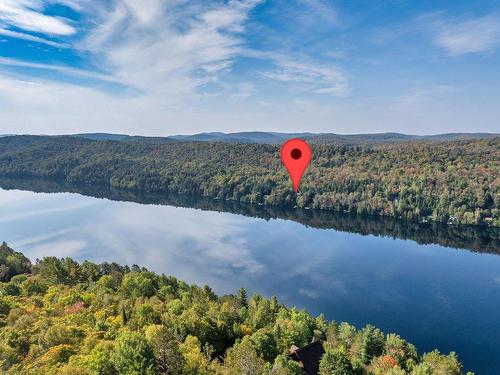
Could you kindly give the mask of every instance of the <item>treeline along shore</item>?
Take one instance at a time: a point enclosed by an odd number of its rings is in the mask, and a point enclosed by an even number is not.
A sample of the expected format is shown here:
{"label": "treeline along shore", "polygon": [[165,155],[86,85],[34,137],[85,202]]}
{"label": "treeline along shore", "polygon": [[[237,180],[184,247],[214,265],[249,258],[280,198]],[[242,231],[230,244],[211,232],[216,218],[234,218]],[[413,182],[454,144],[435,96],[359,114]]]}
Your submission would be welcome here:
{"label": "treeline along shore", "polygon": [[313,160],[303,179],[299,194],[295,194],[279,156],[280,145],[212,142],[190,142],[141,138],[134,141],[100,141],[76,137],[10,136],[0,138],[0,176],[47,178],[81,185],[104,186],[138,192],[171,193],[193,195],[273,206],[310,208],[368,215],[376,215],[422,221],[435,221],[444,223],[500,226],[500,138],[446,142],[412,142],[392,144],[340,145],[313,144]]}
{"label": "treeline along shore", "polygon": [[268,220],[279,219],[295,221],[309,227],[321,229],[333,229],[339,231],[361,234],[395,238],[415,241],[420,244],[436,244],[447,247],[500,255],[500,226],[453,225],[432,221],[424,223],[412,220],[403,220],[385,216],[362,215],[333,211],[252,204],[234,200],[225,200],[193,195],[170,193],[159,193],[119,189],[108,186],[72,184],[65,181],[28,177],[21,178],[11,177],[0,177],[0,188],[7,190],[21,190],[42,193],[76,193],[87,196],[118,201],[135,202],[141,204],[165,205],[177,207],[191,208],[207,211],[225,212]]}
{"label": "treeline along shore", "polygon": [[328,321],[322,316],[314,317],[305,311],[283,305],[276,297],[266,298],[258,295],[248,298],[245,290],[241,289],[230,295],[218,296],[207,286],[190,285],[171,276],[157,274],[135,265],[131,267],[110,263],[96,264],[86,261],[80,264],[70,258],[47,257],[34,263],[2,242],[0,246],[0,372],[4,374],[61,375],[147,375],[160,374],[185,375],[303,375],[302,369],[288,353],[292,345],[303,347],[313,342],[320,342],[326,351],[319,359],[319,375],[361,375],[365,374],[424,375],[437,374],[462,375],[462,367],[455,353],[443,354],[436,350],[420,355],[415,346],[395,334],[385,334],[370,324],[360,330],[350,324]]}

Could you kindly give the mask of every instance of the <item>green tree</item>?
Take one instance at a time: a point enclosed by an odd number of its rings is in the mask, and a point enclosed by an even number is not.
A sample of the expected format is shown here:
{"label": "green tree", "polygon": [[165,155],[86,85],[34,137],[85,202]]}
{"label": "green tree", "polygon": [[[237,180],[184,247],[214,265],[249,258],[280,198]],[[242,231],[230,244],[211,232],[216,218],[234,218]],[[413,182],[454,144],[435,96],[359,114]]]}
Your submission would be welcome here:
{"label": "green tree", "polygon": [[0,282],[8,282],[13,277],[17,275],[31,272],[31,263],[22,253],[16,252],[7,245],[7,243],[3,242],[0,245]]}
{"label": "green tree", "polygon": [[319,375],[354,375],[356,374],[350,361],[349,357],[346,352],[342,348],[337,350],[327,350],[323,356],[320,362],[319,371]]}
{"label": "green tree", "polygon": [[184,366],[184,359],[180,351],[177,339],[172,329],[163,325],[150,325],[145,332],[146,337],[149,344],[153,350],[155,357],[158,371],[163,374],[177,375],[181,374]]}
{"label": "green tree", "polygon": [[225,363],[225,367],[228,371],[228,375],[261,375],[263,371],[265,363],[263,359],[259,357],[250,340],[246,336],[242,341],[229,350]]}
{"label": "green tree", "polygon": [[200,341],[196,336],[192,336],[188,335],[184,342],[179,346],[185,361],[184,372],[183,370],[184,375],[205,375],[209,374],[209,370],[211,366],[211,356],[212,352],[208,346],[205,347],[205,350],[202,350]]}
{"label": "green tree", "polygon": [[153,375],[155,372],[155,358],[153,350],[142,333],[136,332],[125,331],[120,334],[116,340],[114,350],[111,356],[111,361],[119,374],[130,375]]}
{"label": "green tree", "polygon": [[422,363],[429,366],[431,369],[433,374],[454,375],[461,375],[461,365],[459,361],[455,352],[451,352],[450,354],[446,355],[441,354],[437,349],[431,352],[424,354],[422,358]]}
{"label": "green tree", "polygon": [[73,365],[85,368],[90,375],[118,375],[118,374],[111,360],[111,355],[113,351],[113,344],[110,342],[99,342],[93,347],[87,355],[77,356],[70,358],[70,365]]}
{"label": "green tree", "polygon": [[21,292],[20,288],[15,284],[11,282],[7,283],[0,284],[0,295],[9,296],[18,296],[22,293]]}
{"label": "green tree", "polygon": [[286,355],[280,355],[275,358],[273,366],[268,375],[303,375],[303,371],[299,364],[291,359]]}
{"label": "green tree", "polygon": [[238,291],[238,300],[241,306],[247,308],[248,306],[248,302],[247,293],[245,288],[240,288]]}
{"label": "green tree", "polygon": [[271,361],[275,358],[278,353],[276,340],[271,330],[269,329],[260,329],[254,333],[250,338],[256,351],[259,356],[263,358],[267,361]]}
{"label": "green tree", "polygon": [[389,355],[397,361],[400,367],[407,370],[413,367],[418,360],[418,357],[416,349],[414,345],[410,344],[395,334],[388,334],[386,338],[385,347],[384,352]]}
{"label": "green tree", "polygon": [[360,354],[361,354],[361,358],[364,363],[368,363],[374,358],[382,354],[384,349],[385,341],[384,335],[379,329],[374,327],[368,324],[361,332],[362,338]]}
{"label": "green tree", "polygon": [[125,296],[134,298],[141,297],[150,297],[155,294],[155,286],[153,281],[152,276],[149,272],[132,272],[125,275],[122,282],[121,289],[122,292]]}

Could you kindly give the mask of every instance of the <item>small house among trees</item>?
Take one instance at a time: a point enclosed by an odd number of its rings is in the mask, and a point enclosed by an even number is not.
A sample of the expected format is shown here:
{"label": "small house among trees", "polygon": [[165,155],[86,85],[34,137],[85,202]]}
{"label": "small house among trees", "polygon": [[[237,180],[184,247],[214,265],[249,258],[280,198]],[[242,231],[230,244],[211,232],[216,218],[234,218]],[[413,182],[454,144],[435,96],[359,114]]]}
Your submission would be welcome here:
{"label": "small house among trees", "polygon": [[319,367],[320,361],[325,351],[320,341],[316,341],[301,348],[294,345],[290,348],[290,358],[299,363],[299,364],[304,371],[306,375],[317,375],[319,371]]}

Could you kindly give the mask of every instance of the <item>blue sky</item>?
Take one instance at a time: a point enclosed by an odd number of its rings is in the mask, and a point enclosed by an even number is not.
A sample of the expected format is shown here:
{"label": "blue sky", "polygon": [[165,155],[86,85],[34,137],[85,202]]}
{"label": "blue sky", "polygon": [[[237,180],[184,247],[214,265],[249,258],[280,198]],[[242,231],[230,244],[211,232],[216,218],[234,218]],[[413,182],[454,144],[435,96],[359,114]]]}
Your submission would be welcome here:
{"label": "blue sky", "polygon": [[500,1],[469,1],[391,0],[383,1],[269,0],[191,1],[173,0],[0,0],[0,133],[59,134],[81,132],[113,132],[149,135],[162,135],[208,131],[302,131],[348,133],[400,132],[416,134],[431,134],[449,132],[500,132]]}

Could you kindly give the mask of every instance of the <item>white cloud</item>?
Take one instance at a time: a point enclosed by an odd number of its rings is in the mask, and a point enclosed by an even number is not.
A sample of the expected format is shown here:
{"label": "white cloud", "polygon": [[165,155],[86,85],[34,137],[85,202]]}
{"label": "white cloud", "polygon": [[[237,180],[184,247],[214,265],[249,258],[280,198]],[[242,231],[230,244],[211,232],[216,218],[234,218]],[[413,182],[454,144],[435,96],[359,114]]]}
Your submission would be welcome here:
{"label": "white cloud", "polygon": [[278,68],[271,71],[267,71],[260,73],[266,78],[278,81],[298,84],[299,91],[309,91],[318,94],[326,94],[338,96],[345,96],[349,91],[349,86],[348,81],[345,75],[338,67],[331,65],[308,63],[295,60],[288,57],[280,56],[273,56],[274,61]]}
{"label": "white cloud", "polygon": [[394,100],[392,102],[391,108],[407,113],[422,112],[429,103],[435,103],[443,99],[447,99],[452,94],[460,93],[460,89],[452,86],[440,85],[432,85],[425,88],[418,88],[410,91],[405,94],[398,97]]}
{"label": "white cloud", "polygon": [[70,8],[76,11],[81,11],[83,7],[87,2],[92,0],[47,0],[45,1],[49,4],[60,4]]}
{"label": "white cloud", "polygon": [[409,36],[423,35],[427,38],[436,46],[451,56],[458,56],[473,53],[489,52],[497,49],[500,45],[500,15],[496,13],[480,17],[472,18],[456,18],[452,17],[447,13],[442,11],[422,14],[406,22],[393,24],[389,26],[373,31],[371,36],[374,42],[378,44],[387,43],[392,43],[397,40]]}
{"label": "white cloud", "polygon": [[196,2],[152,0],[117,0],[93,3],[73,0],[0,0],[0,35],[61,47],[66,45],[37,36],[7,29],[12,26],[49,35],[69,35],[77,32],[67,20],[43,14],[44,6],[50,3],[60,3],[82,12],[91,20],[90,27],[84,40],[76,43],[73,48],[92,56],[96,65],[109,72],[110,80],[116,80],[145,92],[178,96],[185,94],[193,94],[195,89],[209,82],[217,81],[219,75],[230,69],[242,43],[240,36],[249,13],[262,0],[232,0],[228,2]]}
{"label": "white cloud", "polygon": [[298,3],[303,5],[304,7],[300,15],[300,20],[303,26],[321,26],[323,27],[328,26],[337,26],[339,23],[339,17],[337,9],[328,1],[318,0],[298,0]]}
{"label": "white cloud", "polygon": [[0,0],[0,26],[14,26],[24,30],[51,35],[71,35],[76,32],[75,28],[70,25],[69,21],[61,18],[43,14],[44,2],[41,0]]}
{"label": "white cloud", "polygon": [[449,55],[456,56],[473,53],[487,52],[494,50],[500,46],[500,17],[491,15],[478,18],[471,19],[459,22],[437,21],[434,24],[435,34],[433,40],[435,44],[445,50]]}
{"label": "white cloud", "polygon": [[[52,70],[59,75],[52,75],[52,81],[21,75],[13,75],[0,71],[0,133],[5,132],[5,127],[14,128],[16,132],[48,132],[40,129],[53,128],[55,133],[66,133],[75,131],[105,128],[120,132],[126,130],[138,133],[168,133],[167,128],[174,124],[179,132],[186,122],[193,123],[205,115],[202,109],[193,110],[193,106],[201,100],[205,100],[198,90],[207,83],[215,83],[228,93],[229,98],[247,98],[253,93],[254,84],[238,82],[227,85],[220,77],[230,70],[243,45],[242,33],[250,12],[261,0],[233,0],[226,2],[198,2],[150,0],[146,3],[133,0],[115,0],[110,2],[79,2],[84,19],[93,20],[90,29],[72,46],[78,51],[91,56],[93,65],[99,67],[104,74],[58,65],[32,63],[14,59],[0,58],[0,65],[37,69]],[[138,94],[131,97],[83,86],[75,81],[71,85],[57,80],[62,75],[119,83],[134,90]],[[26,9],[30,3],[40,12],[43,7],[38,3],[24,1],[16,5],[18,9]]]}
{"label": "white cloud", "polygon": [[254,0],[233,0],[227,3],[207,3],[193,4],[182,2],[166,3],[160,0],[147,0],[147,6],[134,0],[114,1],[111,8],[101,8],[95,13],[97,25],[77,48],[97,56],[100,62],[122,82],[144,91],[180,95],[193,92],[197,88],[209,82],[217,81],[219,75],[229,70],[243,42],[239,35],[243,30],[251,9],[261,1]]}
{"label": "white cloud", "polygon": [[89,78],[102,81],[106,81],[110,82],[119,83],[119,81],[108,75],[90,71],[59,65],[25,62],[25,61],[8,58],[0,57],[0,65],[37,69],[47,70],[51,70],[56,72],[70,75],[76,77]]}
{"label": "white cloud", "polygon": [[14,31],[0,28],[0,35],[1,35],[13,38],[20,39],[37,43],[45,44],[53,47],[60,48],[69,48],[70,46],[69,44],[56,42],[29,34]]}

